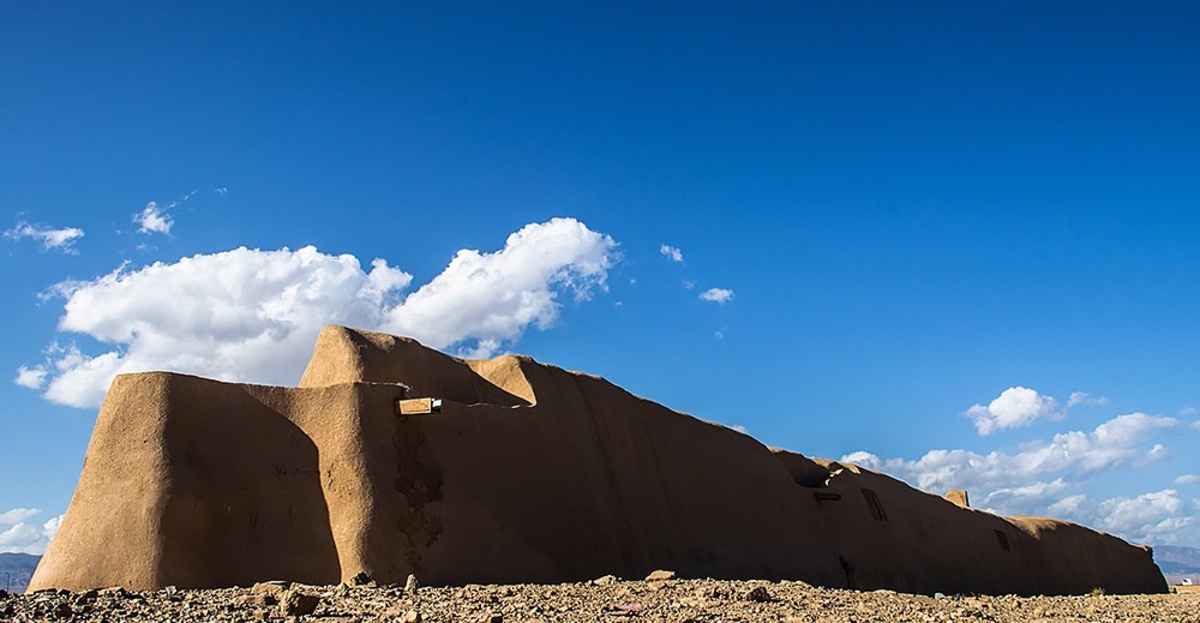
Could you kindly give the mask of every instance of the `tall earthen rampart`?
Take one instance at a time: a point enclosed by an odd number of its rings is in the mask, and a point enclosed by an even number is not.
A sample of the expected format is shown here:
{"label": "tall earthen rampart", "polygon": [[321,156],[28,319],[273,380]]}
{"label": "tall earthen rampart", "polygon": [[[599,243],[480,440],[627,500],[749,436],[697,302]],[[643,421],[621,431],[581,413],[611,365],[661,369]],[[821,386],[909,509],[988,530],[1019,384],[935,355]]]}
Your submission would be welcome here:
{"label": "tall earthen rampart", "polygon": [[[574,581],[610,574],[636,578],[661,567],[692,577],[798,579],[819,585],[918,592],[1043,594],[1166,591],[1166,585],[1148,550],[1074,524],[1042,518],[1006,518],[954,504],[876,472],[768,448],[747,435],[673,411],[599,379],[510,355],[487,361],[461,361],[400,337],[327,326],[298,388],[285,388],[227,383],[178,374],[149,373],[118,376],[100,413],[78,488],[58,534],[34,576],[31,588],[130,588],[243,586],[269,578],[331,584],[363,572],[382,582],[401,581],[412,572],[429,584]],[[407,395],[443,398],[440,414],[397,416],[396,402]]]}

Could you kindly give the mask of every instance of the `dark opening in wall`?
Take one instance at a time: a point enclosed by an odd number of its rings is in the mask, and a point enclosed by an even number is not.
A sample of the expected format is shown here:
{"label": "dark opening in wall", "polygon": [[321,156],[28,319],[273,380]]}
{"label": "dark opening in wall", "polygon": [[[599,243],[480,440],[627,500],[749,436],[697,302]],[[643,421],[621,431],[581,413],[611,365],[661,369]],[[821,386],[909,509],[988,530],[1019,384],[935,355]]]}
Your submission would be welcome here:
{"label": "dark opening in wall", "polygon": [[813,493],[819,503],[837,501],[839,501],[842,497],[840,493],[832,492],[817,491]]}
{"label": "dark opening in wall", "polygon": [[1000,530],[994,530],[994,532],[1001,548],[1003,550],[1007,552],[1011,551],[1009,542],[1008,537],[1006,533]]}
{"label": "dark opening in wall", "polygon": [[872,489],[861,489],[870,511],[872,518],[878,521],[887,521],[886,513],[877,495]]}

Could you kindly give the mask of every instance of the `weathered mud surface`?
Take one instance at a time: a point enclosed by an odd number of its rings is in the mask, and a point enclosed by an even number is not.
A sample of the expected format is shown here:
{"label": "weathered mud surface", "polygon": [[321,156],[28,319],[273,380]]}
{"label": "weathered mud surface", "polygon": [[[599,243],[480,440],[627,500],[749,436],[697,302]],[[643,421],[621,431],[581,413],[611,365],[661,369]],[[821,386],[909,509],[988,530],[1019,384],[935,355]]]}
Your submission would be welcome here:
{"label": "weathered mud surface", "polygon": [[116,588],[78,593],[51,590],[25,595],[0,596],[0,620],[25,621],[134,622],[285,621],[289,623],[410,622],[515,623],[550,622],[775,622],[798,623],[936,622],[1200,622],[1200,594],[1096,595],[1061,597],[967,596],[924,596],[881,591],[863,592],[815,587],[799,582],[687,580],[623,581],[609,577],[585,583],[545,585],[469,585],[464,587],[348,586],[318,586],[283,583],[266,583],[247,588],[129,592]]}

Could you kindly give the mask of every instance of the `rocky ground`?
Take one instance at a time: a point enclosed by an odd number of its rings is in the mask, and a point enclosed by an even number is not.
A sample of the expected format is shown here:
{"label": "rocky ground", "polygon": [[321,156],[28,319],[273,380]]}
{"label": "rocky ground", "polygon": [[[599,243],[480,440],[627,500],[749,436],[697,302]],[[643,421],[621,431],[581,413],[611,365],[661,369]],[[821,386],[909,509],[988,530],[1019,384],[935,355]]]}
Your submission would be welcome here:
{"label": "rocky ground", "polygon": [[274,621],[291,623],[410,622],[517,623],[548,622],[778,622],[797,623],[1074,621],[1081,622],[1200,622],[1200,594],[1048,597],[928,596],[881,591],[864,592],[819,588],[798,582],[679,580],[670,578],[626,582],[608,576],[588,583],[548,585],[469,585],[465,587],[417,587],[413,578],[407,585],[377,586],[364,577],[351,585],[315,586],[273,582],[246,588],[136,592],[112,589],[76,593],[56,591],[0,596],[0,621],[89,621],[113,623],[132,621]]}

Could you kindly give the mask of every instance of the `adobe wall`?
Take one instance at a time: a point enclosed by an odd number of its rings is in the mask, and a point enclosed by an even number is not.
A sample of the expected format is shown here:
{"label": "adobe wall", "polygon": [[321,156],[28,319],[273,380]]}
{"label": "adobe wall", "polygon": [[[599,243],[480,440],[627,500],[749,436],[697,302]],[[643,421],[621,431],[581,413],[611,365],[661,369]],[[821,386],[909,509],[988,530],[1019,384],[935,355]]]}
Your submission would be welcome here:
{"label": "adobe wall", "polygon": [[[512,356],[486,361],[459,361],[403,338],[327,327],[298,389],[242,385],[166,373],[123,375],[115,381],[98,420],[78,489],[59,531],[30,586],[78,589],[118,585],[133,589],[244,585],[271,578],[330,584],[363,572],[383,582],[401,581],[414,572],[427,584],[582,581],[606,574],[637,578],[658,567],[695,577],[802,579],[816,585],[923,592],[1006,593],[1163,592],[1167,586],[1147,550],[1073,524],[1037,518],[1004,518],[956,505],[881,474],[766,447],[744,434],[670,410],[599,379]],[[404,394],[401,380],[416,394],[446,399],[440,415],[396,416],[393,402]]]}

